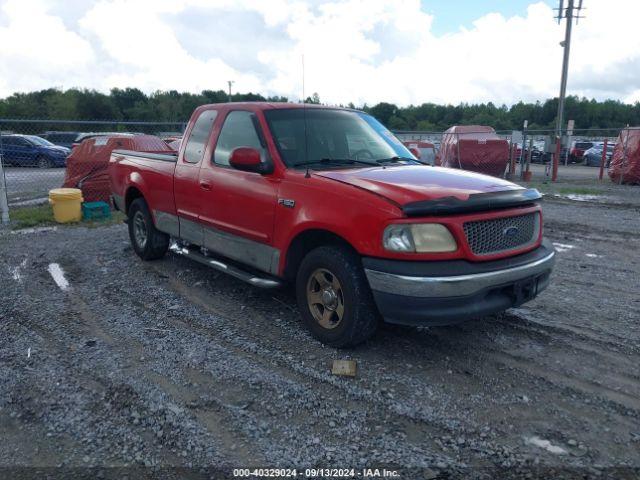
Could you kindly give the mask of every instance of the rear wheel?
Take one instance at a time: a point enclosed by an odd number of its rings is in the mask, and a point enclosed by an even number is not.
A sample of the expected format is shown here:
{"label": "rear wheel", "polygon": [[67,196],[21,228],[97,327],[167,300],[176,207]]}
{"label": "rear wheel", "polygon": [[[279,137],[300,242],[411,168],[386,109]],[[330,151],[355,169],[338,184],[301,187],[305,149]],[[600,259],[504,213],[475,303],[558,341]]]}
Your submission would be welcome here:
{"label": "rear wheel", "polygon": [[37,167],[42,169],[51,168],[53,164],[52,164],[51,160],[44,156],[40,156],[36,159],[36,163]]}
{"label": "rear wheel", "polygon": [[169,236],[155,228],[151,214],[144,199],[138,198],[132,202],[128,212],[128,225],[130,240],[134,250],[138,256],[144,260],[152,260],[161,258],[166,254],[169,244]]}
{"label": "rear wheel", "polygon": [[296,280],[296,293],[298,305],[304,322],[313,335],[325,344],[336,347],[349,347],[365,341],[375,333],[379,323],[379,315],[375,306],[372,295],[358,256],[349,249],[339,246],[323,246],[310,251],[300,265]]}

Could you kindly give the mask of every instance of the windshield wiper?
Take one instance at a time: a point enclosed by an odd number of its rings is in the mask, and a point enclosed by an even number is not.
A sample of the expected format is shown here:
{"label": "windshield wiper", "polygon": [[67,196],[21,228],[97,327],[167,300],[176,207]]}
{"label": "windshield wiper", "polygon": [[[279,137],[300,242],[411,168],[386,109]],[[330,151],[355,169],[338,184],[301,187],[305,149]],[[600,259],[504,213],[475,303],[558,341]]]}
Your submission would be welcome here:
{"label": "windshield wiper", "polygon": [[394,157],[380,159],[375,161],[378,163],[383,163],[387,162],[396,163],[403,161],[417,162],[420,163],[425,164],[416,159],[407,157],[394,156]]}
{"label": "windshield wiper", "polygon": [[354,164],[362,164],[372,166],[379,166],[378,162],[344,158],[324,158],[317,160],[303,162],[295,164],[295,167],[302,166],[312,165],[317,164],[331,164],[335,165]]}

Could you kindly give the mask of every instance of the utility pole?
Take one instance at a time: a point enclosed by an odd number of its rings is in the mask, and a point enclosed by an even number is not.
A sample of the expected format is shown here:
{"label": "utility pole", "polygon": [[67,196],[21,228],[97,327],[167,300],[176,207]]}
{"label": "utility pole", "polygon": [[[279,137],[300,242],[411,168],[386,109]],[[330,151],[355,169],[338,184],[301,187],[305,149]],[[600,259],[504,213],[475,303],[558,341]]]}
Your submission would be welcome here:
{"label": "utility pole", "polygon": [[[563,18],[566,18],[565,40],[559,44],[564,48],[561,82],[556,123],[556,134],[558,138],[561,137],[564,112],[564,108],[570,51],[571,38],[573,19],[577,19],[581,18],[579,15],[582,8],[582,0],[578,0],[578,5],[576,9],[574,0],[567,0],[567,7],[564,9],[564,0],[560,0],[557,19],[559,24]],[[574,9],[578,11],[574,16]]]}
{"label": "utility pole", "polygon": [[228,82],[227,80],[228,86],[228,101],[231,102],[232,102],[232,86],[235,82],[236,81],[229,80]]}

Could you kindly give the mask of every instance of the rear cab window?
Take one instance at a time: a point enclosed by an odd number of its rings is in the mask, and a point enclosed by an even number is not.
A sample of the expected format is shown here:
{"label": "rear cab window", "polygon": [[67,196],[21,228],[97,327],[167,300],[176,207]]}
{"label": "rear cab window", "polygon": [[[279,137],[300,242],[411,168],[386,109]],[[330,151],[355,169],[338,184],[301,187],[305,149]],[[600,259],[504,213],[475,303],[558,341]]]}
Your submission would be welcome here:
{"label": "rear cab window", "polygon": [[206,110],[201,112],[194,125],[189,135],[184,151],[183,160],[188,163],[198,163],[202,159],[213,124],[217,116],[218,112],[217,110]]}

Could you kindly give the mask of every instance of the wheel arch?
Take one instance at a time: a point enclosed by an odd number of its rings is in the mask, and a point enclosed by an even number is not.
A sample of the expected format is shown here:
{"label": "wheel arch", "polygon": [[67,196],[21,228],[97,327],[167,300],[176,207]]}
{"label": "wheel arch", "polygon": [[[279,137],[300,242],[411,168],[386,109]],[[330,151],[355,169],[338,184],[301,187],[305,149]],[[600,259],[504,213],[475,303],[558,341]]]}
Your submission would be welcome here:
{"label": "wheel arch", "polygon": [[129,186],[126,191],[125,196],[125,209],[123,213],[128,216],[129,209],[134,200],[141,198],[147,202],[141,190],[136,186]]}
{"label": "wheel arch", "polygon": [[322,246],[331,245],[342,246],[354,252],[357,252],[353,245],[342,236],[332,231],[321,228],[309,228],[296,234],[291,241],[287,249],[282,270],[282,276],[288,280],[293,280],[303,259],[307,253],[316,248]]}

